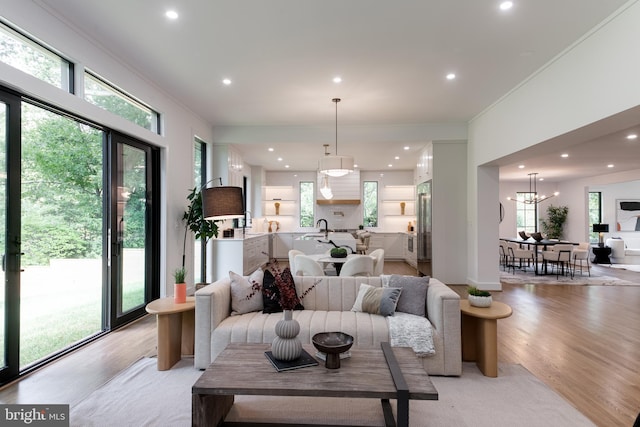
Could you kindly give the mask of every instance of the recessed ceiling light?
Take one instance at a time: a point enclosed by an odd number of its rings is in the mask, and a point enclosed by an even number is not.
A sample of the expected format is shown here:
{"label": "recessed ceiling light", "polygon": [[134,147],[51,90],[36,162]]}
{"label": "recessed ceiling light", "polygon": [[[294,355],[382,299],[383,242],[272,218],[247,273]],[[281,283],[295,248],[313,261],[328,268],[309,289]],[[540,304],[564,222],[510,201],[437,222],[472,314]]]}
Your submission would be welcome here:
{"label": "recessed ceiling light", "polygon": [[388,167],[393,167],[393,165],[392,164],[388,164]]}
{"label": "recessed ceiling light", "polygon": [[268,149],[269,152],[273,152],[274,150],[274,148],[270,147]]}
{"label": "recessed ceiling light", "polygon": [[511,9],[513,6],[513,2],[511,1],[504,1],[500,3],[499,8],[504,11]]}
{"label": "recessed ceiling light", "polygon": [[169,10],[165,12],[165,16],[169,19],[173,20],[177,19],[179,15],[178,14],[175,10]]}
{"label": "recessed ceiling light", "polygon": [[561,154],[561,157],[564,158],[568,158],[569,156],[569,154],[568,153],[565,153]]}
{"label": "recessed ceiling light", "polygon": [[409,146],[405,146],[404,149],[404,150],[408,150],[411,148]]}
{"label": "recessed ceiling light", "polygon": [[285,165],[285,168],[290,168],[290,165],[286,164],[288,165]]}
{"label": "recessed ceiling light", "polygon": [[608,168],[612,168],[615,166],[612,164],[608,164],[607,166]]}
{"label": "recessed ceiling light", "polygon": [[399,156],[394,156],[396,157],[393,159],[398,160],[401,158]]}
{"label": "recessed ceiling light", "polygon": [[520,169],[524,169],[525,167],[525,165],[522,165],[522,164],[517,167]]}
{"label": "recessed ceiling light", "polygon": [[456,74],[454,73],[449,73],[446,75],[446,79],[449,80],[454,80],[456,78]]}
{"label": "recessed ceiling light", "polygon": [[228,86],[229,85],[233,82],[228,78],[224,78],[222,81],[223,84]]}
{"label": "recessed ceiling light", "polygon": [[544,181],[544,178],[539,178],[539,181]]}
{"label": "recessed ceiling light", "polygon": [[359,167],[358,164],[354,164],[354,168],[358,168]]}
{"label": "recessed ceiling light", "polygon": [[626,138],[630,140],[632,140],[637,139],[638,135],[636,134],[628,134]]}
{"label": "recessed ceiling light", "polygon": [[279,157],[278,159],[277,157],[277,161],[283,161],[283,158]]}
{"label": "recessed ceiling light", "polygon": [[340,83],[342,82],[342,78],[339,76],[337,76],[333,78],[333,82],[336,83]]}

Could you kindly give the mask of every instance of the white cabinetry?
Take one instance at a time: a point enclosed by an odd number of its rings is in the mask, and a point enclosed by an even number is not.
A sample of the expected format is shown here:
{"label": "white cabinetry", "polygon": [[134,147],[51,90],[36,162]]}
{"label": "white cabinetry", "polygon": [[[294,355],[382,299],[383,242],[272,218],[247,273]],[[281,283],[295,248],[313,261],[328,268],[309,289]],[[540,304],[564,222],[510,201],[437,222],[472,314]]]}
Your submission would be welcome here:
{"label": "white cabinetry", "polygon": [[384,233],[384,241],[385,259],[404,259],[404,240],[403,238],[404,234],[400,233]]}
{"label": "white cabinetry", "polygon": [[293,242],[296,237],[303,234],[299,233],[285,233],[279,232],[274,235],[274,252],[273,256],[279,260],[288,260],[288,254],[289,250],[293,249]]}
{"label": "white cabinetry", "polygon": [[416,235],[412,234],[404,234],[404,256],[405,262],[417,269],[417,239]]}
{"label": "white cabinetry", "polygon": [[213,245],[212,276],[215,281],[228,276],[230,270],[239,274],[248,275],[269,261],[269,241],[270,235],[264,235],[252,236],[244,238],[212,239]]}

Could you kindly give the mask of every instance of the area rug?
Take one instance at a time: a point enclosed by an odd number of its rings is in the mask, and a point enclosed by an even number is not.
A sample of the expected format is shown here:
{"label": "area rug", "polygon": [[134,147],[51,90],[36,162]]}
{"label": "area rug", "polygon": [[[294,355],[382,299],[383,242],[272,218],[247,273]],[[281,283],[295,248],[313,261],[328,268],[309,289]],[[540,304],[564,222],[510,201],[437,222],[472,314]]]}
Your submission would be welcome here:
{"label": "area rug", "polygon": [[627,270],[640,273],[640,265],[618,264],[598,264],[598,266],[606,268],[610,268],[617,269]]}
{"label": "area rug", "polygon": [[640,286],[640,280],[636,283],[610,276],[596,274],[592,271],[590,278],[585,271],[584,275],[577,274],[572,278],[568,276],[544,275],[536,275],[531,271],[516,270],[516,272],[500,272],[500,283],[516,284],[551,285],[578,285],[601,286]]}
{"label": "area rug", "polygon": [[[430,426],[439,427],[532,426],[594,426],[589,420],[557,394],[520,365],[500,364],[498,378],[484,377],[473,363],[464,363],[462,377],[431,377],[439,393],[439,401],[410,401],[410,425],[415,427]],[[76,405],[71,408],[70,426],[151,426],[191,426],[191,387],[203,372],[193,369],[193,359],[184,359],[167,371],[157,371],[155,358],[143,358],[138,361]],[[276,423],[288,422],[360,425],[367,426],[384,424],[380,402],[372,399],[238,396],[227,420],[241,419],[248,422],[265,421]]]}

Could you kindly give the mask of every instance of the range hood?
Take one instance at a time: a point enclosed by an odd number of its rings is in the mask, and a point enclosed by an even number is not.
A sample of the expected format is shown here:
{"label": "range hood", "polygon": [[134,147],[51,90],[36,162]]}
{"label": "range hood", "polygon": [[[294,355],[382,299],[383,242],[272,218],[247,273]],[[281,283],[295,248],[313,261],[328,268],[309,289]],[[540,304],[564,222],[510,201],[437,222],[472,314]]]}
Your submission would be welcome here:
{"label": "range hood", "polygon": [[333,199],[325,199],[321,194],[319,190],[322,181],[323,175],[318,173],[316,184],[317,190],[316,195],[317,205],[357,205],[361,203],[360,184],[360,174],[358,170],[341,177],[329,177],[329,185],[333,194]]}

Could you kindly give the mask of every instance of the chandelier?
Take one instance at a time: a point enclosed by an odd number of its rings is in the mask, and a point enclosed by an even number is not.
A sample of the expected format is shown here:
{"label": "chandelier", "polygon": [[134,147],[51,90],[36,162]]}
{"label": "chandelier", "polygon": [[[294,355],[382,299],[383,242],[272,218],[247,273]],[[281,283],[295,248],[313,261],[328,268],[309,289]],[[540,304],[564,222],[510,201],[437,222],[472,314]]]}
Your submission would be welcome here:
{"label": "chandelier", "polygon": [[333,177],[340,177],[354,171],[354,160],[352,156],[338,156],[337,120],[337,104],[342,100],[339,98],[333,98],[332,101],[336,106],[336,117],[335,124],[336,122],[335,155],[330,155],[326,152],[324,157],[319,162],[319,169],[320,173]]}
{"label": "chandelier", "polygon": [[518,202],[526,204],[537,204],[549,199],[550,198],[559,195],[559,192],[555,192],[553,195],[549,196],[544,195],[538,196],[537,189],[537,177],[538,173],[529,173],[529,192],[524,194],[524,198],[525,199],[521,200],[517,198],[507,197],[507,200]]}

